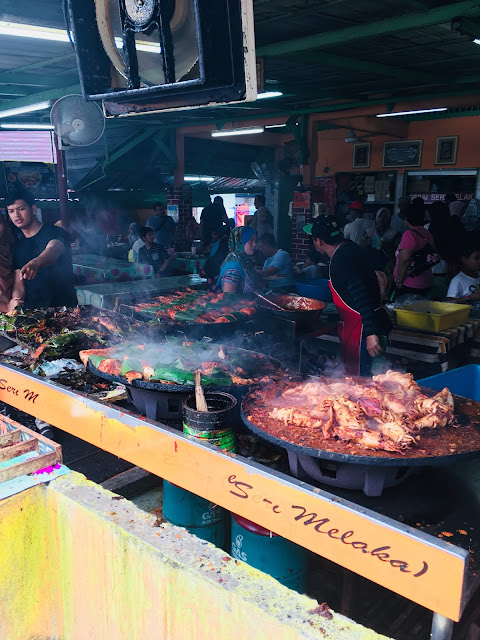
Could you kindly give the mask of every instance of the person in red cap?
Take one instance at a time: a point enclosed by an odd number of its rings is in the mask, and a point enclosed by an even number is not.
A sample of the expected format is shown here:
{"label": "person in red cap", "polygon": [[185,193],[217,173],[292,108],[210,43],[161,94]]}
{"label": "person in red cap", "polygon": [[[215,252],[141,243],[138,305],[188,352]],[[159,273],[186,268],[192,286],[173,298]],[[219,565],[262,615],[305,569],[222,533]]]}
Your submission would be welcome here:
{"label": "person in red cap", "polygon": [[345,225],[343,234],[345,239],[350,240],[361,246],[365,246],[369,244],[369,240],[372,236],[374,221],[363,219],[363,202],[359,200],[355,200],[348,206],[348,215],[351,221]]}

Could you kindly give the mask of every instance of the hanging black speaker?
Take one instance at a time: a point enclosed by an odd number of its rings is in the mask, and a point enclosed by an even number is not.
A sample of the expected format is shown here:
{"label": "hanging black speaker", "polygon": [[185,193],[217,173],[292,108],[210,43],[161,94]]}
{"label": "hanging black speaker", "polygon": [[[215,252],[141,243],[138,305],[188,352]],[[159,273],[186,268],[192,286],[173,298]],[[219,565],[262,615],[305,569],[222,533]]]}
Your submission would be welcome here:
{"label": "hanging black speaker", "polygon": [[252,0],[68,0],[67,25],[74,44],[83,95],[88,100],[103,100],[106,116],[130,115],[137,113],[254,100],[256,96],[256,82]]}

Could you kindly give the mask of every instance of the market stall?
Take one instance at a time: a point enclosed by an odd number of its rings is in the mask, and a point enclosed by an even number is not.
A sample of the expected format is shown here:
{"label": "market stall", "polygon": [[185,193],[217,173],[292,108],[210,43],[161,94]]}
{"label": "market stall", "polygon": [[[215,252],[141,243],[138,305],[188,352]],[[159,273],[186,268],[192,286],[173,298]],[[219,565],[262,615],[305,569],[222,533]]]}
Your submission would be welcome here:
{"label": "market stall", "polygon": [[83,254],[78,254],[73,257],[73,273],[78,283],[95,283],[125,281],[135,280],[145,278],[150,278],[154,275],[152,265],[135,263],[102,256]]}
{"label": "market stall", "polygon": [[144,299],[163,292],[181,290],[188,287],[195,288],[204,288],[207,281],[196,274],[191,275],[156,278],[126,282],[114,282],[110,283],[78,286],[76,287],[78,303],[90,305],[101,308],[113,309],[118,302],[128,304],[136,300]]}
{"label": "market stall", "polygon": [[[356,382],[340,380],[343,390],[335,389],[337,399],[353,392],[365,414],[378,418],[393,406],[377,408],[373,392],[378,384],[381,402],[390,397],[381,385],[400,384],[406,394],[414,393],[424,409],[414,419],[423,421],[422,439],[404,433],[404,441],[399,439],[399,426],[390,426],[380,438],[374,430],[358,449],[342,422],[341,411],[322,397],[334,410],[338,433],[330,440],[322,440],[322,429],[311,425],[302,439],[289,442],[304,419],[322,420],[320,413],[308,417],[309,404],[316,403],[315,394],[329,389],[320,378],[304,382],[310,387],[298,401],[298,378],[282,364],[259,353],[215,343],[172,341],[160,331],[148,338],[146,332],[159,312],[177,322],[211,314],[219,318],[234,313],[233,297],[190,291],[189,310],[182,310],[176,293],[171,301],[171,316],[165,303],[140,303],[135,311],[147,322],[87,306],[76,310],[27,312],[4,320],[3,333],[19,347],[1,356],[0,400],[75,435],[259,525],[435,612],[433,629],[451,629],[479,585],[478,518],[457,477],[443,466],[457,461],[462,465],[479,455],[478,403],[419,388],[408,376],[394,375]],[[203,372],[205,388],[235,394],[242,403],[242,420],[258,440],[288,449],[288,464],[279,466],[267,456],[260,462],[181,434],[181,396],[193,393],[193,369],[198,368]],[[46,379],[40,375],[49,375],[49,363],[66,356],[79,361],[79,351],[91,374],[104,384],[126,384],[137,413],[104,405],[64,378]],[[433,497],[425,474],[418,474],[418,469],[440,466],[451,488],[440,497]],[[345,398],[346,423],[362,419]],[[199,322],[205,335],[209,335],[209,322]],[[148,420],[168,419],[169,428]],[[323,441],[321,446],[305,439],[307,435]],[[434,630],[433,638],[449,637]],[[176,405],[176,411],[166,414],[161,412]],[[251,309],[243,299],[241,309]]]}
{"label": "market stall", "polygon": [[0,365],[3,380],[0,398],[7,402],[132,462],[170,481],[291,540],[434,611],[433,638],[446,638],[445,629],[452,629],[452,620],[458,620],[479,582],[475,544],[475,521],[452,520],[446,533],[444,520],[428,525],[402,522],[398,517],[386,516],[361,504],[284,473],[279,473],[230,452],[226,454],[216,448],[158,424],[153,424],[129,412],[100,404],[87,397],[8,365]]}

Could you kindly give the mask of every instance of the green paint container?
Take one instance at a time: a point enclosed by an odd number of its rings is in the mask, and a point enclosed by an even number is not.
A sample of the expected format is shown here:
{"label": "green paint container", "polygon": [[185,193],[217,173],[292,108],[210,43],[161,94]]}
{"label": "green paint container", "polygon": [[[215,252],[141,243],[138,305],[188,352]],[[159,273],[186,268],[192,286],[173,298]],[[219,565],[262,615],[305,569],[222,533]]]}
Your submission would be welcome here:
{"label": "green paint container", "polygon": [[185,528],[192,534],[215,545],[220,548],[225,549],[226,535],[228,531],[229,513],[222,508],[176,485],[164,480],[163,485],[163,518],[172,524]]}
{"label": "green paint container", "polygon": [[258,569],[272,576],[282,584],[300,593],[304,593],[306,589],[308,554],[307,550],[248,520],[232,513],[231,524],[231,557],[241,560]]}
{"label": "green paint container", "polygon": [[208,408],[207,412],[196,411],[196,401],[195,396],[191,396],[185,399],[183,405],[183,414],[184,418],[183,427],[184,433],[213,444],[227,451],[235,452],[235,433],[231,426],[233,421],[232,413],[237,403],[236,398],[230,394],[218,392],[220,393],[205,393],[205,398]]}

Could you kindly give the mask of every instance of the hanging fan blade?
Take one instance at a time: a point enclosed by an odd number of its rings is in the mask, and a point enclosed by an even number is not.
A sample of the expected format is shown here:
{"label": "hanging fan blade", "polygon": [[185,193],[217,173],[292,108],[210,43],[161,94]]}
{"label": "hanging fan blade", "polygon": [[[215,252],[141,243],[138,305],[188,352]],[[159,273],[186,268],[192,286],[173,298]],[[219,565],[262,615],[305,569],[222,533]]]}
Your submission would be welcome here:
{"label": "hanging fan blade", "polygon": [[94,102],[87,102],[82,96],[76,95],[68,95],[56,101],[52,107],[50,116],[51,122],[54,127],[56,133],[65,143],[80,146],[86,146],[92,144],[101,138],[103,134],[105,126],[105,121],[103,113],[100,107]]}
{"label": "hanging fan blade", "polygon": [[[192,0],[174,0],[174,10],[170,23],[172,34],[174,49],[176,80],[179,80],[189,72],[198,60],[198,50],[196,38],[195,12]],[[123,29],[118,0],[96,0],[95,5],[97,23],[102,43],[107,54],[116,70],[125,80],[128,76],[127,69],[127,58],[123,48]],[[154,28],[152,32],[139,31],[134,34],[140,79],[143,86],[164,84],[165,80],[161,61],[160,44],[160,34],[158,28]],[[142,11],[146,12],[147,19],[150,14],[154,12],[155,0],[146,0],[142,6]],[[135,7],[135,3],[127,3],[127,9],[131,18]]]}

